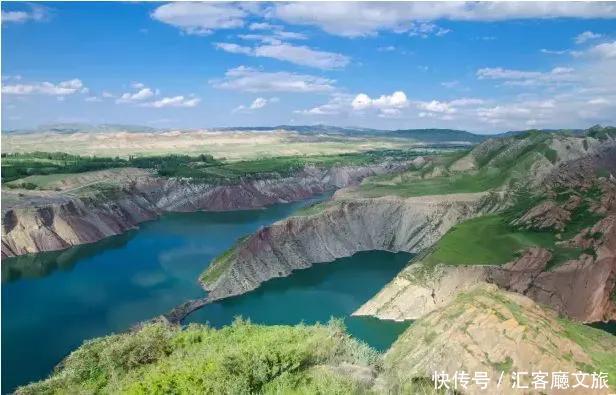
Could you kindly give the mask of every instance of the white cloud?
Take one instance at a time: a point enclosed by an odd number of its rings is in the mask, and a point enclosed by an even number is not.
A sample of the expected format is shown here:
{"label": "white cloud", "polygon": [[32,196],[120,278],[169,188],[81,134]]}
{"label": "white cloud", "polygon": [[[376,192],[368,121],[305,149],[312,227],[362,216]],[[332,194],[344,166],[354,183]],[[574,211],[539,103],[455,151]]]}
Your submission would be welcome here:
{"label": "white cloud", "polygon": [[337,93],[333,93],[327,103],[308,109],[293,111],[297,114],[312,116],[333,116],[341,114],[341,113],[351,111],[351,103],[353,100],[353,96],[348,94],[336,92]]}
{"label": "white cloud", "polygon": [[[121,104],[130,104],[137,105],[141,107],[151,107],[155,108],[174,107],[195,107],[200,103],[201,99],[193,96],[192,95],[188,97],[181,95],[169,97],[164,97],[158,100],[152,100],[160,94],[159,90],[150,88],[139,82],[133,82],[130,86],[136,90],[133,92],[127,92],[122,94],[116,99],[116,103]],[[114,95],[108,92],[104,91],[101,97],[114,97]]]}
{"label": "white cloud", "polygon": [[436,113],[453,113],[457,111],[448,103],[434,100],[427,102],[420,102],[416,104],[418,109]]}
{"label": "white cloud", "polygon": [[389,95],[381,95],[380,97],[373,99],[366,94],[362,93],[356,95],[351,104],[352,109],[358,111],[370,110],[372,109],[378,111],[378,115],[382,117],[390,117],[399,115],[401,109],[408,107],[409,103],[406,94],[402,91],[397,91]]}
{"label": "white cloud", "polygon": [[598,38],[602,37],[602,35],[600,34],[594,33],[590,31],[585,31],[574,38],[575,43],[578,44],[582,44],[589,40],[597,39]]}
{"label": "white cloud", "polygon": [[241,105],[235,108],[232,112],[251,111],[258,110],[263,108],[272,103],[275,103],[279,101],[278,97],[273,97],[269,99],[261,97],[257,97],[249,106]]}
{"label": "white cloud", "polygon": [[329,52],[313,50],[306,46],[296,46],[285,43],[276,45],[264,45],[255,48],[255,56],[262,57],[269,57],[301,65],[324,69],[332,69],[345,67],[349,62],[349,57],[340,54]]}
{"label": "white cloud", "polygon": [[71,80],[63,81],[56,84],[49,82],[40,82],[6,85],[2,86],[2,93],[12,95],[33,95],[37,94],[44,95],[59,96],[70,95],[78,93],[86,93],[87,89],[79,79],[73,79]]}
{"label": "white cloud", "polygon": [[409,36],[417,36],[422,38],[426,38],[432,35],[439,37],[443,36],[452,30],[440,27],[433,23],[427,22],[422,22],[420,23],[416,23],[411,25],[409,29]]}
{"label": "white cloud", "polygon": [[3,23],[11,23],[9,22],[21,23],[26,21],[30,19],[30,15],[27,12],[23,11],[6,11],[2,10],[1,13],[1,19]]}
{"label": "white cloud", "polygon": [[274,33],[275,37],[277,37],[281,39],[294,40],[306,40],[308,37],[304,34],[295,32],[281,31],[277,31],[275,32]]}
{"label": "white cloud", "polygon": [[249,26],[249,30],[281,30],[283,26],[277,25],[273,25],[269,23],[264,22],[262,23],[251,23]]}
{"label": "white cloud", "polygon": [[101,102],[102,100],[101,98],[94,96],[89,96],[84,99],[84,101],[89,102]]}
{"label": "white cloud", "polygon": [[162,108],[167,107],[186,107],[188,108],[197,106],[202,99],[194,97],[190,98],[179,95],[181,96],[167,97],[163,97],[162,99],[151,102],[142,103],[141,106],[146,107]]}
{"label": "white cloud", "polygon": [[557,50],[541,49],[540,52],[543,53],[553,55],[561,55],[570,54],[571,51],[569,50]]}
{"label": "white cloud", "polygon": [[459,98],[461,99],[456,99],[449,102],[450,105],[456,107],[460,107],[476,105],[483,104],[485,101],[481,99],[473,98]]}
{"label": "white cloud", "polygon": [[616,4],[604,2],[405,2],[390,3],[386,2],[333,2],[320,4],[317,11],[313,3],[305,2],[293,2],[291,3],[277,3],[268,11],[268,16],[280,19],[289,23],[314,25],[332,34],[350,37],[374,35],[380,31],[407,32],[411,30],[414,22],[423,22],[439,20],[466,21],[495,21],[516,19],[574,17],[579,18],[612,18],[616,16]]}
{"label": "white cloud", "polygon": [[454,119],[452,115],[462,112],[467,113],[473,111],[474,107],[485,103],[483,99],[473,98],[460,98],[448,102],[436,100],[426,101],[410,101],[403,91],[397,91],[390,95],[382,95],[377,98],[372,98],[364,93],[353,95],[342,93],[336,93],[332,95],[327,103],[309,109],[296,111],[295,113],[312,116],[331,116],[335,115],[354,116],[364,116],[375,115],[380,118],[409,118],[416,114],[411,109],[411,104],[420,111],[416,115],[420,118],[437,118],[441,120],[450,120]]}
{"label": "white cloud", "polygon": [[219,49],[223,50],[227,52],[237,54],[254,55],[254,51],[251,47],[243,46],[233,43],[224,43],[220,42],[222,43],[214,43],[215,47]]}
{"label": "white cloud", "polygon": [[575,82],[579,77],[574,73],[574,69],[567,67],[556,67],[547,72],[531,71],[508,69],[497,67],[499,68],[484,68],[477,70],[476,74],[479,79],[502,80],[505,85],[527,86],[554,85]]}
{"label": "white cloud", "polygon": [[347,65],[350,61],[348,57],[336,53],[314,50],[306,46],[297,46],[285,43],[277,42],[269,44],[260,45],[253,48],[232,43],[214,43],[217,48],[231,53],[242,54],[258,57],[267,57],[290,62],[295,64],[323,69],[332,69],[341,68]]}
{"label": "white cloud", "polygon": [[30,9],[27,11],[9,11],[1,10],[1,17],[2,23],[23,23],[29,21],[35,21],[35,22],[47,20],[50,15],[49,9],[46,7],[37,4],[27,3]]}
{"label": "white cloud", "polygon": [[143,101],[148,99],[154,96],[154,91],[149,88],[143,88],[133,93],[127,92],[121,95],[116,101],[118,103],[131,103]]}
{"label": "white cloud", "polygon": [[259,97],[257,98],[256,98],[250,106],[249,108],[253,110],[262,108],[266,106],[268,102],[267,101],[265,98]]}
{"label": "white cloud", "polygon": [[586,54],[600,58],[605,59],[611,59],[616,58],[616,41],[599,44],[589,49]]}
{"label": "white cloud", "polygon": [[[247,40],[254,40],[272,44],[277,43],[281,43],[282,40],[305,40],[309,37],[301,33],[284,31],[281,25],[271,25],[267,23],[252,23],[249,28],[251,30],[270,30],[266,33],[239,34],[238,37]],[[254,27],[258,27],[258,29]]]}
{"label": "white cloud", "polygon": [[596,98],[588,101],[588,104],[595,105],[605,105],[610,104],[610,102],[604,98]]}
{"label": "white cloud", "polygon": [[188,34],[203,35],[211,34],[215,29],[230,29],[244,27],[244,19],[248,16],[248,12],[238,4],[234,3],[200,2],[173,2],[157,7],[151,14],[152,18],[179,28],[184,32]]}
{"label": "white cloud", "polygon": [[286,72],[264,72],[249,67],[241,66],[227,71],[223,79],[209,81],[215,88],[252,92],[324,92],[333,90],[334,80],[308,75]]}

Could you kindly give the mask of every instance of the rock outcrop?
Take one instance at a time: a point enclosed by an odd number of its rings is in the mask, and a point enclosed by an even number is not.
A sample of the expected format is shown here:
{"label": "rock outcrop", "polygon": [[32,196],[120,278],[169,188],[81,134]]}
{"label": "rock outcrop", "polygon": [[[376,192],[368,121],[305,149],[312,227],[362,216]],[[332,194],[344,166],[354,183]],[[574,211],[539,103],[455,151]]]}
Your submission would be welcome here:
{"label": "rock outcrop", "polygon": [[94,242],[106,237],[119,234],[135,227],[142,222],[153,219],[167,211],[195,211],[199,210],[218,211],[258,208],[273,204],[295,201],[338,188],[356,184],[365,177],[399,170],[406,167],[406,163],[386,164],[368,166],[323,168],[308,167],[291,177],[260,180],[249,180],[233,185],[220,185],[198,184],[186,180],[170,179],[148,175],[137,177],[123,184],[113,195],[96,198],[77,196],[73,194],[35,195],[4,209],[2,215],[2,257],[62,249],[75,245]]}
{"label": "rock outcrop", "polygon": [[420,262],[409,265],[378,293],[351,315],[358,316],[374,316],[380,319],[399,321],[416,320],[452,302],[458,294],[472,287],[486,279],[486,272],[483,266],[463,266],[429,265]]}
{"label": "rock outcrop", "polygon": [[562,231],[567,223],[570,219],[571,213],[558,205],[553,200],[547,200],[530,209],[521,217],[513,221],[512,225],[527,229],[544,230],[551,230]]}
{"label": "rock outcrop", "polygon": [[257,288],[261,283],[275,277],[288,276],[293,270],[307,268],[315,263],[332,261],[337,258],[350,256],[359,251],[376,250],[418,252],[430,246],[454,225],[463,220],[495,209],[495,202],[482,193],[457,194],[406,198],[392,197],[353,199],[346,200],[343,192],[316,213],[292,217],[262,229],[244,240],[211,264],[201,279],[210,300],[214,300],[241,294]]}
{"label": "rock outcrop", "polygon": [[591,255],[582,254],[579,259],[567,261],[553,270],[545,270],[551,256],[550,252],[542,248],[529,248],[517,259],[502,266],[465,266],[431,265],[422,263],[412,264],[406,268],[376,295],[358,309],[353,315],[370,315],[378,318],[400,321],[417,319],[449,303],[460,293],[479,283],[484,281],[496,284],[503,289],[526,295],[536,302],[550,307],[559,313],[582,322],[608,321],[616,319],[616,305],[612,297],[616,289],[616,262],[613,257],[601,256],[595,259]]}
{"label": "rock outcrop", "polygon": [[[559,319],[551,312],[542,308],[526,296],[499,290],[496,286],[482,283],[460,294],[448,304],[417,321],[400,336],[385,355],[383,379],[392,393],[413,393],[412,389],[417,380],[430,380],[435,372],[448,374],[448,389],[467,394],[497,393],[504,394],[535,393],[531,380],[531,372],[566,372],[569,376],[581,370],[588,374],[585,385],[591,386],[590,373],[610,370],[605,361],[613,360],[616,347],[616,338],[599,330]],[[466,388],[453,381],[454,374],[461,371],[466,372],[471,376]],[[473,380],[475,372],[486,372],[489,380],[484,390]],[[566,393],[577,394],[589,393],[589,389],[580,386],[573,388],[574,381],[572,377]],[[594,389],[592,393],[605,394],[614,392],[606,387]],[[550,389],[551,377],[547,377],[547,393],[560,393]],[[516,380],[514,373],[527,372]]]}

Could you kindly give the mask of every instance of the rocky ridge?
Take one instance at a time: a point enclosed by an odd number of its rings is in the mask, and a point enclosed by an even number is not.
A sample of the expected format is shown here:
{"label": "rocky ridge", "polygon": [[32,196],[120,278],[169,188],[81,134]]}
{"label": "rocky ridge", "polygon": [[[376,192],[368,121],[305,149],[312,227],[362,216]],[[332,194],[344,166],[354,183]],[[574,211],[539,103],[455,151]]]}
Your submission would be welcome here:
{"label": "rocky ridge", "polygon": [[[471,379],[465,388],[458,383],[456,391],[467,394],[497,393],[507,394],[534,393],[530,372],[567,372],[569,376],[580,371],[587,373],[585,385],[589,387],[571,387],[575,380],[562,393],[581,394],[588,393],[607,394],[613,392],[607,387],[590,390],[590,373],[603,372],[609,375],[608,383],[613,385],[614,373],[609,361],[613,360],[616,338],[604,332],[560,319],[554,313],[544,309],[527,297],[514,293],[500,290],[494,285],[480,283],[458,294],[452,301],[424,316],[402,334],[385,355],[383,376],[381,380],[390,393],[413,393],[413,384],[419,379],[430,380],[435,371],[448,374],[450,391],[454,390],[453,374],[464,370],[473,377],[475,372],[486,372],[489,380],[484,390]],[[514,372],[528,372],[516,381]],[[551,388],[549,380],[546,393],[561,393]]]}
{"label": "rocky ridge", "polygon": [[452,266],[440,264],[434,265],[419,263],[409,265],[376,295],[354,312],[355,316],[374,316],[378,318],[398,321],[415,320],[450,303],[459,294],[482,282],[494,283],[503,289],[525,295],[540,304],[549,306],[559,313],[577,321],[590,322],[616,320],[616,304],[612,296],[616,287],[616,261],[611,257],[600,256],[596,259],[589,255],[583,255],[580,259],[568,261],[552,270],[545,270],[551,256],[550,252],[542,248],[531,248],[524,252],[521,257],[502,266]]}

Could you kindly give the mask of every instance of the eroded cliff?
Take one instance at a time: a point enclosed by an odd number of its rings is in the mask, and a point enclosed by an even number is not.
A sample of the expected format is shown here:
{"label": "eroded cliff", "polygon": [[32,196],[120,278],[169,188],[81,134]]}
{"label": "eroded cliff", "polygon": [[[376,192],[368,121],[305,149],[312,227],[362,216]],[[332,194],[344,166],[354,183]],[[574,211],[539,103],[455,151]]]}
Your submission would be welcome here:
{"label": "eroded cliff", "polygon": [[283,203],[301,200],[313,195],[355,184],[365,177],[405,169],[406,163],[385,163],[377,165],[323,168],[307,167],[291,177],[244,181],[233,185],[214,185],[193,183],[188,180],[161,178],[144,172],[122,181],[121,187],[91,196],[63,193],[25,196],[18,203],[4,208],[2,224],[2,256],[6,257],[61,249],[80,244],[94,242],[106,237],[119,234],[135,227],[142,222],[153,219],[165,211],[193,211],[200,210],[217,211],[258,208],[277,203]]}
{"label": "eroded cliff", "polygon": [[213,262],[201,278],[202,283],[209,292],[208,299],[213,300],[241,294],[256,288],[263,282],[272,278],[287,276],[294,270],[306,268],[316,263],[332,261],[337,258],[350,256],[359,251],[374,250],[417,252],[429,247],[454,225],[462,220],[496,209],[501,202],[498,196],[491,194],[476,193],[406,198],[391,197],[359,199],[345,199],[343,194],[335,196],[334,200],[308,211],[305,215],[295,216],[271,225],[240,241],[237,245]]}

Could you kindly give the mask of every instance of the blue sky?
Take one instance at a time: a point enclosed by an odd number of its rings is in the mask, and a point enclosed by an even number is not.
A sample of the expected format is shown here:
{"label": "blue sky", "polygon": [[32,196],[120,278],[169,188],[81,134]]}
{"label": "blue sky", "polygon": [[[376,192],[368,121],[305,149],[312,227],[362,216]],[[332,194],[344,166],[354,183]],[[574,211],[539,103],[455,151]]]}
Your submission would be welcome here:
{"label": "blue sky", "polygon": [[616,123],[616,3],[349,3],[3,3],[2,8],[2,129],[32,127],[50,122],[125,123],[167,128],[301,124],[324,124],[386,128],[444,127],[491,133],[512,129],[578,127]]}

